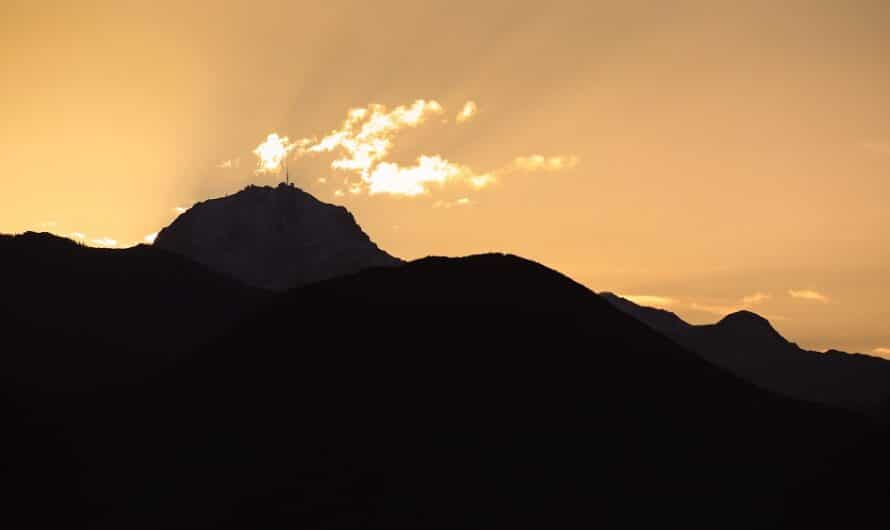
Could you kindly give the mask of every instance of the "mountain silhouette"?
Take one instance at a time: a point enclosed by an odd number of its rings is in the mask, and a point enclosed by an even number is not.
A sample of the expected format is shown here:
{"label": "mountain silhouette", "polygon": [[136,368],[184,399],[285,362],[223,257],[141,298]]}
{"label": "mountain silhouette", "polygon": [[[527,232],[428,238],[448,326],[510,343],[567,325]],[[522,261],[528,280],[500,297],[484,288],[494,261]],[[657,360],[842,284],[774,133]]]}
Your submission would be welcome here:
{"label": "mountain silhouette", "polygon": [[363,231],[345,207],[324,203],[296,187],[282,183],[275,188],[252,186],[232,195],[197,203],[158,234],[153,246],[183,255],[214,270],[231,276],[248,285],[265,289],[280,290],[358,271],[370,267],[398,265],[402,261],[380,250]]}
{"label": "mountain silhouette", "polygon": [[740,339],[757,341],[758,343],[771,342],[777,344],[787,344],[786,340],[774,329],[769,321],[761,316],[753,312],[745,310],[740,310],[727,315],[715,325],[728,334],[734,334]]}
{"label": "mountain silhouette", "polygon": [[838,406],[875,414],[882,414],[890,401],[890,361],[866,355],[830,350],[824,353],[805,350],[782,337],[766,319],[750,311],[737,311],[710,325],[690,325],[669,311],[638,305],[612,293],[600,293],[603,298],[621,310],[700,355],[705,359],[732,372],[740,377],[772,391],[796,398]]}
{"label": "mountain silhouette", "polygon": [[[376,249],[345,210],[319,203],[293,187],[249,188],[232,197],[201,203],[167,229],[173,241],[214,242],[238,255],[223,264],[254,260],[251,287],[234,274],[157,245],[121,250],[94,249],[45,233],[0,237],[0,342],[0,409],[6,429],[0,440],[0,493],[4,527],[170,528],[511,527],[671,526],[737,528],[849,526],[881,516],[890,466],[885,447],[890,438],[883,423],[821,403],[794,399],[677,339],[680,335],[726,341],[725,358],[734,359],[745,352],[792,347],[761,316],[738,312],[711,326],[691,326],[672,314],[600,295],[546,266],[511,255],[487,254],[457,258],[430,257],[403,264]],[[272,256],[292,255],[299,263],[266,265]],[[248,241],[254,231],[273,251]],[[649,314],[658,326],[645,322],[631,311]],[[312,266],[322,279],[305,284]],[[313,236],[308,219],[323,219]],[[380,267],[355,257],[378,256]]]}
{"label": "mountain silhouette", "polygon": [[[2,483],[7,517],[24,514],[32,527],[65,525],[95,528],[182,528],[635,526],[657,520],[680,526],[773,527],[805,520],[809,488],[820,492],[851,455],[876,440],[872,424],[854,415],[775,395],[722,370],[617,309],[585,287],[544,266],[511,255],[491,254],[460,258],[426,258],[397,267],[374,268],[260,298],[238,321],[141,379],[120,383],[113,372],[88,389],[63,379],[85,377],[74,362],[96,367],[101,359],[129,358],[117,345],[43,327],[49,323],[17,320],[14,306],[0,320],[6,360],[0,376],[7,399],[0,404],[11,428],[0,448],[11,459]],[[30,364],[26,374],[10,358],[39,355],[45,373],[58,365],[67,369],[47,380]],[[841,508],[869,515],[852,494]],[[150,260],[165,260],[157,249],[144,248]],[[180,266],[219,278],[202,267],[182,262]],[[874,459],[874,473],[888,469]]]}
{"label": "mountain silhouette", "polygon": [[188,351],[226,329],[259,303],[264,294],[181,256],[155,247],[143,245],[127,249],[101,249],[87,247],[73,241],[50,234],[29,232],[18,236],[0,235],[0,311],[21,322],[35,325],[39,328],[67,333],[85,343],[96,341],[111,344],[130,353],[174,353]]}

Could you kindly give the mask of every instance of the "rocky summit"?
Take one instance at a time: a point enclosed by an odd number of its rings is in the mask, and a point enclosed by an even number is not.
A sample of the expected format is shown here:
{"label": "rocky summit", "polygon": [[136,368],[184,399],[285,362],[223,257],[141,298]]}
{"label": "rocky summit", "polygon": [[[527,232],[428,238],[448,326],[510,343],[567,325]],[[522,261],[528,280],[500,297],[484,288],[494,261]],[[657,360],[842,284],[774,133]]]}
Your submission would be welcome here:
{"label": "rocky summit", "polygon": [[190,258],[212,269],[229,275],[251,286],[274,290],[282,290],[374,267],[396,266],[403,262],[379,248],[361,228],[346,208],[322,202],[295,186],[281,183],[278,187],[250,186],[235,194],[197,203],[159,233],[154,245]]}

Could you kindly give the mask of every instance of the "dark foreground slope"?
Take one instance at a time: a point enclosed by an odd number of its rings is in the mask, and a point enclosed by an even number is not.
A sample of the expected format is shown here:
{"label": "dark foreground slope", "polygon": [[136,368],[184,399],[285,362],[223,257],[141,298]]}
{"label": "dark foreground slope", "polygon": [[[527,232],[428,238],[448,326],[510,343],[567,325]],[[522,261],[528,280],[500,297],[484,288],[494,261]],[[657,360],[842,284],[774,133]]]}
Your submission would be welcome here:
{"label": "dark foreground slope", "polygon": [[351,213],[343,207],[325,203],[296,187],[282,183],[276,188],[251,186],[235,194],[198,203],[160,232],[153,245],[185,256],[214,270],[228,275],[248,285],[266,289],[281,290],[358,271],[370,267],[399,265],[401,261],[378,248],[356,222]]}
{"label": "dark foreground slope", "polygon": [[260,301],[263,294],[178,255],[160,249],[142,245],[127,250],[90,248],[50,234],[27,233],[19,236],[0,236],[0,311],[21,322],[49,332],[61,331],[75,339],[68,352],[75,355],[79,346],[93,342],[113,344],[123,352],[173,353],[187,351],[227,329]]}
{"label": "dark foreground slope", "polygon": [[[488,255],[459,259],[430,258],[392,269],[374,269],[286,293],[221,339],[148,382],[51,397],[48,389],[17,388],[9,399],[14,436],[2,442],[18,454],[6,498],[36,525],[64,522],[66,526],[104,528],[502,527],[635,526],[645,523],[674,527],[767,528],[832,509],[829,503],[813,507],[806,503],[810,490],[824,496],[837,485],[823,482],[866,437],[868,426],[854,416],[774,396],[718,369],[619,311],[583,287],[542,266],[510,256]],[[843,484],[848,527],[869,514],[850,491],[888,469],[873,459],[871,468],[855,475],[859,484]],[[18,352],[53,346],[53,342],[19,346]]]}
{"label": "dark foreground slope", "polygon": [[748,311],[736,312],[711,325],[690,325],[671,312],[659,309],[641,306],[611,293],[601,293],[602,297],[618,308],[715,364],[723,367],[740,377],[772,391],[799,399],[828,404],[876,415],[885,413],[886,405],[890,400],[890,361],[875,357],[832,350],[824,353],[805,350],[782,337],[765,318]]}

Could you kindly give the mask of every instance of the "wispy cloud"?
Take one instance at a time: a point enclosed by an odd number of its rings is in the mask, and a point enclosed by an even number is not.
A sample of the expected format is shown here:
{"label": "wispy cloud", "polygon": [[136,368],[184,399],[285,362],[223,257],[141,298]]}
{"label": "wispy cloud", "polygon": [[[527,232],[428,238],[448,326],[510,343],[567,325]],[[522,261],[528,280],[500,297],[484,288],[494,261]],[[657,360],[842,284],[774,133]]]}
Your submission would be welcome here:
{"label": "wispy cloud", "polygon": [[187,208],[177,206],[177,207],[172,208],[174,209],[172,210],[178,214],[181,214],[188,210],[187,209]]}
{"label": "wispy cloud", "polygon": [[524,171],[528,172],[540,170],[549,171],[557,171],[572,168],[578,165],[580,159],[575,156],[556,156],[546,157],[539,154],[517,157],[514,160],[512,168],[519,171]]}
{"label": "wispy cloud", "polygon": [[[501,176],[517,172],[540,171],[556,171],[576,166],[579,160],[576,156],[552,156],[534,155],[518,157],[505,166],[484,172],[475,171],[467,165],[451,161],[438,154],[421,154],[413,164],[405,165],[388,160],[398,136],[403,130],[420,127],[431,117],[444,113],[444,107],[437,101],[419,99],[409,105],[401,105],[391,109],[385,106],[376,104],[350,109],[340,127],[320,138],[304,138],[291,142],[288,137],[272,133],[253,152],[258,158],[258,173],[278,173],[283,163],[291,156],[296,159],[306,156],[332,153],[336,157],[330,164],[331,169],[353,174],[346,184],[349,194],[390,195],[412,197],[428,194],[432,188],[455,184],[477,189],[489,187]],[[469,100],[458,113],[456,120],[460,123],[466,122],[479,111],[475,102]],[[344,196],[343,188],[334,190],[334,196]]]}
{"label": "wispy cloud", "polygon": [[112,238],[108,237],[102,237],[100,238],[91,239],[90,242],[95,246],[109,248],[118,247],[118,241]]}
{"label": "wispy cloud", "polygon": [[456,122],[460,124],[470,120],[477,114],[478,110],[478,105],[473,101],[471,100],[466,102],[462,108],[457,114],[455,118]]}
{"label": "wispy cloud", "polygon": [[[702,302],[680,297],[667,297],[669,296],[639,294],[633,295],[623,294],[619,295],[638,305],[676,310],[689,310],[716,315],[721,317],[742,310],[749,309],[772,298],[771,294],[763,292],[757,292],[742,297],[738,300],[725,303],[713,302]],[[779,320],[785,318],[773,315],[769,318]]]}
{"label": "wispy cloud", "polygon": [[86,239],[87,236],[83,233],[79,232],[71,232],[69,235],[71,238],[82,241]]}
{"label": "wispy cloud", "polygon": [[878,356],[889,358],[890,358],[890,348],[886,347],[873,348],[872,353]]}
{"label": "wispy cloud", "polygon": [[420,99],[409,105],[400,105],[389,111],[384,105],[372,104],[364,108],[351,109],[341,127],[333,131],[319,141],[313,143],[310,139],[299,140],[296,144],[303,144],[305,152],[316,153],[338,151],[341,155],[330,165],[335,169],[357,172],[362,178],[368,179],[375,165],[384,160],[391,151],[396,133],[406,128],[415,128],[422,124],[430,115],[441,114],[444,109],[437,101]]}
{"label": "wispy cloud", "polygon": [[[693,302],[681,304],[683,307],[693,311],[697,311],[710,314],[721,317],[744,310],[752,310],[751,306],[763,300],[752,303],[738,303],[734,304],[706,303]],[[766,313],[758,309],[756,313],[770,321],[787,321],[789,318],[780,314]]]}
{"label": "wispy cloud", "polygon": [[472,202],[468,197],[463,197],[452,201],[436,200],[432,205],[433,208],[443,208],[448,209],[454,207],[468,206],[472,204]]}
{"label": "wispy cloud", "polygon": [[669,297],[653,295],[633,295],[621,294],[620,296],[638,305],[644,306],[664,308],[672,306],[678,302],[674,299]]}
{"label": "wispy cloud", "polygon": [[703,303],[692,302],[689,306],[690,309],[720,316],[724,316],[739,311],[744,308],[739,305],[701,304]]}
{"label": "wispy cloud", "polygon": [[475,189],[481,189],[486,187],[494,183],[496,179],[494,175],[490,173],[484,173],[470,176],[466,179],[468,184]]}
{"label": "wispy cloud", "polygon": [[216,167],[221,169],[225,169],[240,168],[240,158],[236,158],[232,159],[226,160],[217,165]]}
{"label": "wispy cloud", "polygon": [[829,303],[830,299],[828,296],[815,290],[804,289],[802,290],[796,290],[792,289],[788,291],[789,296],[795,299],[825,303]]}
{"label": "wispy cloud", "polygon": [[743,305],[748,306],[755,305],[770,299],[771,295],[768,293],[757,292],[750,295],[744,296],[741,300]]}

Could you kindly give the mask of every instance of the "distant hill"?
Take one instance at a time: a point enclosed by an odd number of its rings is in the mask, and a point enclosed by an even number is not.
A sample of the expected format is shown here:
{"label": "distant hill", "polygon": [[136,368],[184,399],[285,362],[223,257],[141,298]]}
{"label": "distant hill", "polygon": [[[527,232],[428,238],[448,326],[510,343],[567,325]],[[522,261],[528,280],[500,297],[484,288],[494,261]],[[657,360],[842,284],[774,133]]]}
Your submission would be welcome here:
{"label": "distant hill", "polygon": [[398,265],[402,262],[378,248],[362,230],[353,217],[344,207],[324,203],[296,187],[282,183],[276,188],[251,186],[233,195],[197,203],[158,234],[153,246],[183,255],[216,271],[227,274],[250,286],[275,290],[281,290],[373,267]]}
{"label": "distant hill", "polygon": [[877,414],[883,413],[890,398],[890,361],[876,357],[833,350],[824,353],[805,350],[782,337],[765,318],[748,311],[741,311],[728,315],[717,323],[708,325],[690,325],[671,312],[655,308],[641,306],[611,293],[599,293],[603,298],[619,309],[634,317],[712,362],[755,384],[787,396]]}
{"label": "distant hill", "polygon": [[[736,378],[619,311],[581,285],[544,266],[509,255],[490,254],[463,258],[427,258],[398,267],[371,269],[270,296],[264,306],[216,339],[139,384],[104,386],[88,392],[19,388],[9,406],[17,429],[0,444],[17,453],[6,498],[11,510],[23,510],[34,524],[58,522],[94,528],[571,527],[611,526],[634,527],[656,519],[675,527],[775,527],[809,513],[787,509],[802,487],[823,491],[834,464],[855,451],[871,427],[855,416],[778,396]],[[35,346],[62,357],[56,345],[86,346],[68,337],[40,337]],[[852,495],[840,509],[850,521],[870,515]],[[875,460],[860,480],[888,469]],[[861,485],[843,484],[849,492]]]}
{"label": "distant hill", "polygon": [[81,337],[86,344],[95,341],[111,344],[128,352],[174,353],[189,350],[220,333],[259,303],[264,294],[181,256],[158,248],[142,245],[127,249],[101,249],[86,247],[73,241],[49,234],[29,232],[18,236],[0,235],[0,312],[21,323],[51,332],[64,332],[70,337]]}
{"label": "distant hill", "polygon": [[[376,527],[636,527],[748,528],[812,526],[814,522],[847,527],[882,516],[890,465],[885,449],[890,436],[860,415],[779,395],[741,378],[617,308],[582,285],[542,265],[511,255],[489,254],[459,258],[431,257],[392,267],[372,267],[283,291],[256,289],[176,253],[148,245],[124,250],[91,249],[53,235],[0,236],[0,409],[7,428],[0,440],[1,525],[11,528],[85,527],[94,529]],[[763,318],[740,312],[714,326],[740,344],[787,344]],[[662,311],[657,318],[678,329],[695,328]],[[286,197],[297,190],[270,191]]]}

